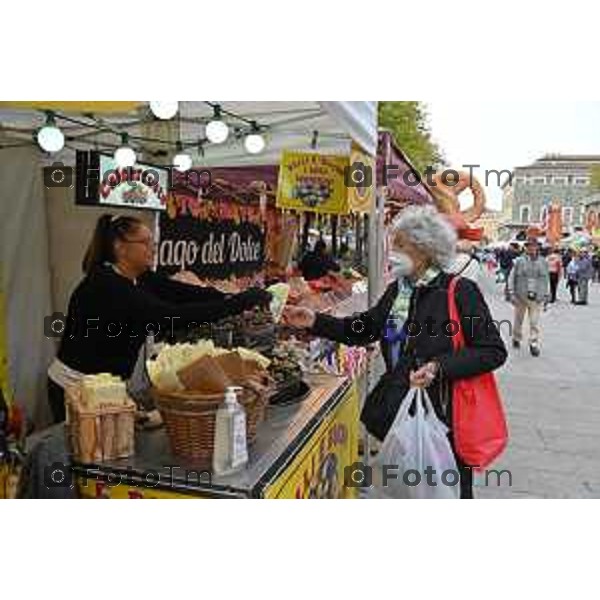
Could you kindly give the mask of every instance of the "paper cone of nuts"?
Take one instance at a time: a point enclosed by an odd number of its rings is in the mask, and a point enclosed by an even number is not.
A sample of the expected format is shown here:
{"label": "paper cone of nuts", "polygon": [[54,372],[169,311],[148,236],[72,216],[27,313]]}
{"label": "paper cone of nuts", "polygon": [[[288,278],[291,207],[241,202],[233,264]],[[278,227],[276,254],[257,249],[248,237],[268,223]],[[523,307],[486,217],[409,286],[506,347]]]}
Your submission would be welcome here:
{"label": "paper cone of nuts", "polygon": [[214,359],[215,360],[235,385],[243,385],[246,377],[246,371],[245,362],[237,352],[228,352],[230,353],[222,354]]}
{"label": "paper cone of nuts", "polygon": [[219,363],[217,358],[210,356],[204,356],[196,360],[177,372],[178,378],[187,390],[201,392],[209,394],[219,394],[224,393],[227,387],[233,385],[233,381],[227,374]]}

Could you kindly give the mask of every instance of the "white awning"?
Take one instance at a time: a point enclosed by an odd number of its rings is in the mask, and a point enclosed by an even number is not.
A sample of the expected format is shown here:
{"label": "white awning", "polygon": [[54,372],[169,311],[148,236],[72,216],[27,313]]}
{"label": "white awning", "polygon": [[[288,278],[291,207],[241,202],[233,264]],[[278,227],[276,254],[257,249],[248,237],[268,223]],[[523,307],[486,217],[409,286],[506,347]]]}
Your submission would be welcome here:
{"label": "white awning", "polygon": [[[217,166],[233,166],[278,164],[283,149],[309,151],[315,146],[318,151],[333,154],[348,154],[352,139],[371,155],[375,155],[377,147],[377,103],[373,101],[245,102],[235,101],[219,101],[223,116],[230,128],[230,135],[226,142],[218,145],[206,143],[200,153],[197,142],[205,137],[205,125],[213,116],[213,108],[205,101],[180,101],[179,119],[156,123],[150,118],[148,103],[141,103],[137,109],[122,113],[98,112],[93,119],[81,113],[69,111],[67,102],[64,112],[53,107],[57,114],[57,123],[66,135],[68,148],[50,157],[51,161],[58,160],[69,164],[73,159],[74,149],[91,149],[95,147],[108,151],[120,143],[119,136],[114,133],[99,132],[92,126],[100,122],[115,131],[126,130],[132,137],[132,146],[160,148],[160,144],[138,140],[133,136],[142,136],[168,140],[172,144],[181,139],[196,165]],[[43,126],[45,119],[43,112],[26,108],[11,108],[3,104],[0,108],[0,129],[11,138],[27,144],[32,143],[32,130]],[[252,120],[265,129],[266,149],[258,155],[248,154],[244,147],[244,136],[248,132]],[[82,122],[80,124],[61,119],[61,115]],[[163,162],[144,157],[145,162]],[[172,154],[173,146],[163,148]],[[149,131],[160,132],[149,136]]]}

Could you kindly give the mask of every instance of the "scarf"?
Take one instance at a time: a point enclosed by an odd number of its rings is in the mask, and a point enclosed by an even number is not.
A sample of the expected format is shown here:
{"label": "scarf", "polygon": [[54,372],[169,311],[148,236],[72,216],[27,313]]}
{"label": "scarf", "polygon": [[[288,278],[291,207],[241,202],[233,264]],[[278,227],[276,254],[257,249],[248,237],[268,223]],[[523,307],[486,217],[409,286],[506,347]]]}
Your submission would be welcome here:
{"label": "scarf", "polygon": [[409,315],[410,300],[415,289],[428,286],[441,273],[440,269],[433,267],[429,267],[421,277],[414,282],[408,278],[404,277],[398,280],[399,291],[392,307],[386,324],[384,338],[389,344],[392,363],[392,368],[394,368],[399,360],[401,355],[401,350],[407,337],[407,332],[404,327]]}

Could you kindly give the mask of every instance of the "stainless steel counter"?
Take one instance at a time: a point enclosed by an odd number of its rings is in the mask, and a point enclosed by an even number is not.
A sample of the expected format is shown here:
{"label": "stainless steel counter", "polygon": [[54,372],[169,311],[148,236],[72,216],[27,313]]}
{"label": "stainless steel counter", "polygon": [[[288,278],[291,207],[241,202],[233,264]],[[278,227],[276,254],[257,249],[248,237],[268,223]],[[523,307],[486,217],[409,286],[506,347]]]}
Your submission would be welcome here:
{"label": "stainless steel counter", "polygon": [[259,497],[266,484],[273,480],[289,463],[318,427],[324,417],[338,405],[351,383],[344,378],[327,375],[319,375],[307,380],[312,389],[304,400],[295,404],[278,407],[269,407],[265,421],[258,428],[256,441],[249,449],[249,462],[246,468],[234,474],[226,476],[211,476],[208,471],[203,471],[174,457],[170,450],[165,429],[138,432],[136,439],[136,455],[130,458],[89,465],[73,464],[77,473],[92,479],[108,479],[109,484],[121,483],[205,496],[228,497]]}

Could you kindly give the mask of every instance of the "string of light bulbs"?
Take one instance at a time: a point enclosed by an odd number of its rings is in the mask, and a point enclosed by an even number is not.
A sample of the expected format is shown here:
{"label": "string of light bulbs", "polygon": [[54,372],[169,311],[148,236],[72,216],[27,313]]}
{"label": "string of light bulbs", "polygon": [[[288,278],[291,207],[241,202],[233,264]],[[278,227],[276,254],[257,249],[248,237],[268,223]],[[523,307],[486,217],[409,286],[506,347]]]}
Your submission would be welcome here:
{"label": "string of light bulbs", "polygon": [[[259,125],[255,120],[251,120],[231,112],[223,110],[219,104],[206,102],[213,110],[213,117],[205,126],[205,140],[200,140],[199,144],[202,151],[205,141],[216,145],[225,143],[230,136],[230,127],[223,118],[224,113],[231,118],[239,120],[250,126],[249,132],[244,137],[244,147],[249,154],[259,154],[266,148],[266,142],[262,132],[266,127]],[[114,157],[119,167],[126,167],[133,166],[137,159],[136,153],[129,143],[130,138],[168,144],[173,144],[167,141],[131,135],[120,131],[116,128],[95,122],[91,124],[66,116],[58,117],[84,127],[90,127],[96,130],[121,136],[121,145],[115,150]],[[63,149],[65,145],[65,136],[56,123],[56,112],[46,111],[46,123],[37,131],[36,139],[39,146],[45,151],[51,154],[56,153]],[[149,101],[150,110],[154,117],[160,120],[170,120],[179,114],[179,101]],[[173,160],[173,165],[177,170],[186,171],[190,169],[193,161],[191,155],[184,151],[184,145],[179,141],[176,145],[177,152]]]}

